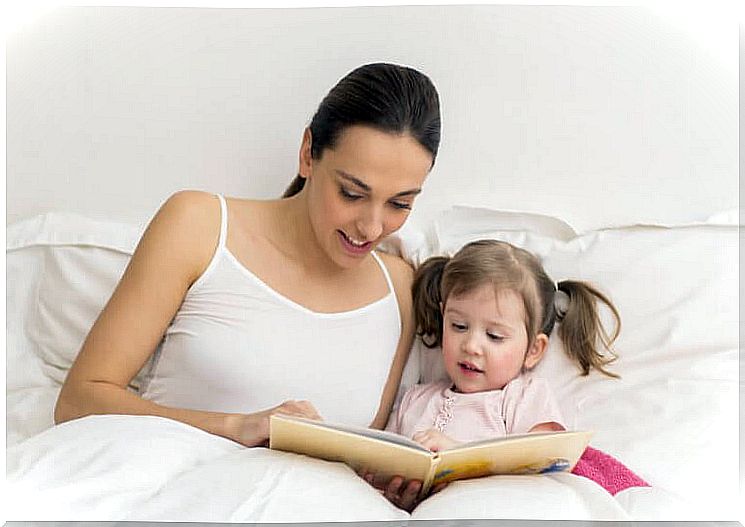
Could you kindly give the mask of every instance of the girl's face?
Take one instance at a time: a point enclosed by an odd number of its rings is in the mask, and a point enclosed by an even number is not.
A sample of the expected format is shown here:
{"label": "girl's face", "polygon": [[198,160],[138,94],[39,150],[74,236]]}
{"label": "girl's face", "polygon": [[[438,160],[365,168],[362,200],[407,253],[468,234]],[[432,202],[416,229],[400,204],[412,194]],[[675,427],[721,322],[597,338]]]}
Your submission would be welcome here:
{"label": "girl's face", "polygon": [[470,393],[501,389],[520,374],[523,368],[530,369],[538,363],[544,351],[548,338],[540,333],[529,351],[523,303],[519,295],[511,290],[500,290],[498,298],[491,283],[487,283],[465,294],[448,298],[444,307],[442,349],[446,370],[458,390],[463,393]]}
{"label": "girl's face", "polygon": [[344,269],[356,265],[385,237],[400,228],[407,218],[415,198],[419,193],[432,164],[432,155],[411,136],[385,133],[365,126],[351,126],[342,133],[333,149],[325,149],[320,159],[312,160],[310,154],[311,134],[306,130],[300,155],[300,174],[306,178],[307,198],[311,226],[319,244],[333,262]]}

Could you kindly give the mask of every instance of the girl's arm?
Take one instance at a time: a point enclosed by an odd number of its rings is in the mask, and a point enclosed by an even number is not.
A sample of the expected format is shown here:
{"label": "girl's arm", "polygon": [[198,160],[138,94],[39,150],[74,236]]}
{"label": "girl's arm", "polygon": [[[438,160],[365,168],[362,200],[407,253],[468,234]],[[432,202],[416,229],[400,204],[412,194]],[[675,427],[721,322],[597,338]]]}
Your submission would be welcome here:
{"label": "girl's arm", "polygon": [[68,374],[58,398],[54,413],[55,422],[59,423],[93,414],[123,414],[160,416],[174,419],[247,445],[261,444],[268,436],[268,416],[277,411],[310,417],[318,415],[308,402],[289,402],[267,411],[246,415],[198,411],[165,407],[143,399],[126,388],[128,384],[155,350],[171,320],[175,315],[189,287],[201,274],[210,262],[219,238],[219,207],[215,197],[202,192],[182,191],[171,196],[162,206],[149,225],[113,294],[95,322]]}

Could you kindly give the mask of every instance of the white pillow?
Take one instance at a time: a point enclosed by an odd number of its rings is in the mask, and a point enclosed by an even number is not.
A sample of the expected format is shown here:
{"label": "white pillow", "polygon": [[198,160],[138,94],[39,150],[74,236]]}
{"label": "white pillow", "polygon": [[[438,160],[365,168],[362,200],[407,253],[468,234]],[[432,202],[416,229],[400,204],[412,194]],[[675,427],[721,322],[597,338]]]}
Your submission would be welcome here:
{"label": "white pillow", "polygon": [[[8,336],[14,359],[8,365],[9,388],[43,383],[38,377],[31,379],[36,366],[48,378],[58,384],[62,383],[90,328],[112,293],[126,266],[142,232],[142,226],[94,220],[76,214],[51,212],[12,224],[6,230],[6,254],[8,266],[8,299],[14,299],[8,319]],[[33,357],[40,360],[36,364]]]}
{"label": "white pillow", "polygon": [[554,240],[572,240],[577,234],[571,226],[559,218],[535,213],[489,209],[458,205],[442,211],[426,224],[419,221],[409,221],[398,231],[379,244],[380,249],[400,256],[416,267],[429,257],[443,251],[450,253],[454,252],[468,241],[486,237],[496,231],[507,233],[516,240],[524,239],[525,236],[537,236]]}
{"label": "white pillow", "polygon": [[543,257],[546,270],[554,279],[577,278],[593,282],[609,295],[621,314],[622,331],[615,347],[620,359],[611,368],[622,376],[619,381],[596,374],[578,378],[557,339],[552,337],[552,349],[537,369],[553,383],[575,427],[596,430],[593,445],[618,457],[651,484],[662,488],[697,506],[701,519],[731,519],[739,485],[737,460],[738,450],[738,227],[704,225],[673,228],[635,227],[592,232],[555,247]]}
{"label": "white pillow", "polygon": [[[590,281],[609,296],[621,313],[622,329],[615,348],[620,357],[610,368],[623,377],[618,381],[596,373],[581,378],[578,368],[566,357],[554,331],[546,357],[537,367],[537,374],[547,378],[556,391],[570,427],[595,430],[593,445],[615,456],[649,482],[695,505],[702,519],[727,518],[737,500],[738,469],[736,461],[738,454],[738,231],[736,226],[696,225],[667,228],[651,226],[639,226],[592,231],[571,239],[564,239],[534,231],[506,228],[498,221],[499,213],[480,211],[471,217],[465,208],[459,214],[443,214],[434,221],[435,234],[431,254],[452,254],[467,242],[482,238],[502,239],[539,255],[548,274],[556,281],[570,278]],[[446,377],[439,348],[431,350],[416,346],[422,382]],[[603,320],[610,327],[608,312],[602,309]]]}

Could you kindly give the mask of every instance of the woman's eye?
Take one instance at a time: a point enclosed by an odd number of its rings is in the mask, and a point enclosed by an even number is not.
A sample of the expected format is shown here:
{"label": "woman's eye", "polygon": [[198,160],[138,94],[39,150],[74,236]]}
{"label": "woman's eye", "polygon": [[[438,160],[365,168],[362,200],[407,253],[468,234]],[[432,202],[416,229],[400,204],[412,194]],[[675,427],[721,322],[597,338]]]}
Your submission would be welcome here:
{"label": "woman's eye", "polygon": [[342,197],[350,201],[355,201],[361,198],[363,197],[361,195],[352,193],[347,190],[343,187],[340,187],[340,193]]}
{"label": "woman's eye", "polygon": [[394,208],[404,210],[411,210],[411,205],[408,203],[392,201],[390,203]]}

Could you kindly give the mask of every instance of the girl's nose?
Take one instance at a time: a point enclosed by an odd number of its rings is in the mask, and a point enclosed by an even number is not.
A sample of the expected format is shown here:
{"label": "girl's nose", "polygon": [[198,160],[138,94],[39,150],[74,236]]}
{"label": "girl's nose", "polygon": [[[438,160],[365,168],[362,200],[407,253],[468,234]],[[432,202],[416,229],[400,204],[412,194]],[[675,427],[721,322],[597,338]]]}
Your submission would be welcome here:
{"label": "girl's nose", "polygon": [[479,342],[478,335],[474,332],[469,332],[465,337],[462,345],[463,351],[469,354],[477,355],[481,355],[481,347]]}

